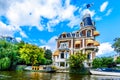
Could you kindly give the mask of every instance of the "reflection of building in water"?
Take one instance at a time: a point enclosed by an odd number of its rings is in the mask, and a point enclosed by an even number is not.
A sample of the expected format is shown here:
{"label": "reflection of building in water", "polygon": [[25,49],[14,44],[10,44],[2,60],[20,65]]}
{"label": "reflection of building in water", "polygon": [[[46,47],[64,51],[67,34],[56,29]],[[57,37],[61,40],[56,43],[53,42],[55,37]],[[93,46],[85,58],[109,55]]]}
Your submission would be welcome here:
{"label": "reflection of building in water", "polygon": [[99,45],[100,45],[98,41],[95,40],[95,37],[99,35],[99,33],[100,32],[96,31],[95,22],[91,20],[91,18],[90,14],[85,14],[83,17],[81,24],[80,22],[81,29],[78,30],[74,32],[68,32],[70,33],[64,32],[61,34],[59,36],[56,40],[57,42],[57,50],[54,52],[53,57],[53,65],[57,66],[59,68],[68,68],[69,66],[67,62],[67,60],[69,57],[69,56],[74,54],[78,51],[83,51],[81,52],[87,54],[87,60],[89,61],[85,61],[85,65],[86,67],[91,66],[91,63],[94,58]]}

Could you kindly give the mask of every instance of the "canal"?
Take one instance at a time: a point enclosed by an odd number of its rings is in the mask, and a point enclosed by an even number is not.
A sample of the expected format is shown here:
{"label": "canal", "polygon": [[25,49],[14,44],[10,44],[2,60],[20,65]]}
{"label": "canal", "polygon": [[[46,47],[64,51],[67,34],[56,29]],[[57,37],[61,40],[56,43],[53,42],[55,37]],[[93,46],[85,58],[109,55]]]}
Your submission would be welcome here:
{"label": "canal", "polygon": [[62,73],[48,73],[34,72],[26,72],[28,71],[22,72],[8,71],[0,71],[0,80],[120,80],[120,77],[111,76],[107,76],[93,75],[82,75],[76,74]]}

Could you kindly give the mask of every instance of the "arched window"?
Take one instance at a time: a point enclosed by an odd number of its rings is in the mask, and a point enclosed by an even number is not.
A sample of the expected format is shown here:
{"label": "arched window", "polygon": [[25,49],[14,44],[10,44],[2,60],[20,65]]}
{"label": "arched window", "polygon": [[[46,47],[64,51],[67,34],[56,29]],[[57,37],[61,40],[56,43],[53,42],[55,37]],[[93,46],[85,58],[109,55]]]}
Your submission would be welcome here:
{"label": "arched window", "polygon": [[86,35],[86,31],[84,30],[80,32],[80,35],[81,37]]}
{"label": "arched window", "polygon": [[62,51],[61,56],[61,58],[64,58],[64,53]]}
{"label": "arched window", "polygon": [[91,31],[89,29],[87,32],[87,37],[90,37],[91,35]]}
{"label": "arched window", "polygon": [[87,56],[87,59],[90,60],[91,54],[90,56],[90,52]]}
{"label": "arched window", "polygon": [[76,37],[79,37],[79,32],[77,32],[76,35]]}
{"label": "arched window", "polygon": [[66,34],[63,34],[63,38],[66,38]]}
{"label": "arched window", "polygon": [[81,37],[83,35],[81,31],[80,34]]}

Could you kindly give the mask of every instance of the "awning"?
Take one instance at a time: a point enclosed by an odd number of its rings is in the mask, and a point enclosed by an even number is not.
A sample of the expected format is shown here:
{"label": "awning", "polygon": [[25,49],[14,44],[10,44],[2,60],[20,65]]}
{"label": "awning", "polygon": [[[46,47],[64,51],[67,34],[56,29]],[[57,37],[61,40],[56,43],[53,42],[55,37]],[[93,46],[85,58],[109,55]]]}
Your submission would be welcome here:
{"label": "awning", "polygon": [[80,41],[75,41],[75,44],[80,44],[82,42]]}
{"label": "awning", "polygon": [[58,56],[59,54],[59,50],[56,50],[53,55],[54,56]]}
{"label": "awning", "polygon": [[99,42],[95,41],[94,42],[94,46],[100,46]]}
{"label": "awning", "polygon": [[87,42],[85,43],[89,44],[93,44],[94,42],[94,41],[90,39],[85,41]]}
{"label": "awning", "polygon": [[93,35],[96,36],[100,35],[99,34],[99,32],[98,31],[94,31]]}

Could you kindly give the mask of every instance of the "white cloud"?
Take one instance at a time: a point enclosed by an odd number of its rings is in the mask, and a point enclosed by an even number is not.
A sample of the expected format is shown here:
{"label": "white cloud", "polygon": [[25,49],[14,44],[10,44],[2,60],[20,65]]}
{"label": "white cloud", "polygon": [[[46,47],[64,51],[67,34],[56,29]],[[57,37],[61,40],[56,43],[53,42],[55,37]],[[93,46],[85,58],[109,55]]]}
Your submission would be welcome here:
{"label": "white cloud", "polygon": [[105,11],[105,10],[108,5],[108,1],[104,2],[100,7],[100,11],[102,12]]}
{"label": "white cloud", "polygon": [[71,17],[71,19],[70,23],[66,24],[72,28],[75,26],[79,26],[79,24],[81,20],[79,16],[75,16],[77,17]]}
{"label": "white cloud", "polygon": [[[8,10],[11,5],[11,3],[16,2],[15,0],[0,0],[0,15],[5,15],[7,10]],[[17,2],[22,2],[24,0],[17,0]]]}
{"label": "white cloud", "polygon": [[96,15],[95,20],[98,21],[102,20],[102,17],[97,16]]}
{"label": "white cloud", "polygon": [[11,25],[7,25],[0,21],[0,35],[7,36],[13,36],[15,32],[16,31],[17,31],[19,30],[15,27]]}
{"label": "white cloud", "polygon": [[[16,26],[20,28],[20,26],[29,26],[30,28],[34,26],[36,26],[38,30],[42,31],[46,29],[50,32],[54,31],[53,27],[63,21],[67,20],[71,23],[70,24],[68,23],[70,27],[76,25],[76,22],[71,22],[73,21],[77,18],[79,18],[74,15],[74,12],[79,9],[77,7],[70,4],[70,0],[66,0],[64,4],[62,1],[62,0],[35,0],[37,1],[31,0],[16,0],[18,1],[10,0],[5,0],[0,2],[5,5],[2,5],[2,8],[0,8],[0,12],[4,11],[4,15],[5,16],[6,16],[9,21],[11,25]],[[42,17],[46,18],[47,20],[48,18],[48,23],[46,23],[42,24],[41,25]],[[23,35],[22,30],[20,34]],[[45,26],[44,24],[45,24],[47,25]],[[3,15],[3,14],[0,14],[1,15]]]}
{"label": "white cloud", "polygon": [[109,9],[105,15],[107,16],[111,14],[110,13],[112,12],[112,9]]}
{"label": "white cloud", "polygon": [[41,44],[45,44],[48,43],[44,40],[41,39],[39,40]]}
{"label": "white cloud", "polygon": [[84,9],[81,13],[82,15],[81,16],[85,15],[86,14],[90,14],[92,18],[95,14],[95,10]]}
{"label": "white cloud", "polygon": [[[27,38],[25,31],[22,31],[21,26],[29,26],[29,29],[32,29],[33,26],[37,28],[38,30],[42,31],[47,29],[49,32],[53,32],[55,28],[55,26],[61,22],[68,21],[68,23],[67,25],[72,28],[75,26],[79,26],[79,22],[81,21],[81,16],[82,16],[88,12],[93,17],[95,14],[95,10],[83,9],[84,5],[80,7],[77,7],[71,4],[70,0],[65,0],[64,4],[62,1],[62,0],[30,0],[15,0],[17,1],[11,0],[0,0],[0,12],[3,12],[0,15],[0,16],[3,15],[8,19],[10,25],[9,26],[11,25],[15,27],[22,37],[26,37]],[[73,14],[77,11],[79,13],[81,14],[79,15],[77,15]],[[43,18],[47,19],[49,21],[45,22],[43,21]],[[108,5],[108,3],[107,1],[102,4],[104,5]],[[16,31],[16,30],[14,31],[15,33]]]}
{"label": "white cloud", "polygon": [[52,36],[54,37],[51,37],[48,41],[40,40],[40,42],[45,43],[41,46],[39,47],[46,47],[46,48],[51,50],[54,51],[56,50],[56,42],[57,36]]}
{"label": "white cloud", "polygon": [[28,37],[25,33],[24,31],[20,31],[20,35],[25,38],[29,38]]}
{"label": "white cloud", "polygon": [[115,53],[113,48],[111,46],[113,45],[108,42],[104,42],[106,43],[101,43],[99,47],[99,51],[95,54],[98,56],[105,55],[113,55]]}
{"label": "white cloud", "polygon": [[19,43],[22,39],[20,37],[16,37],[16,39]]}

